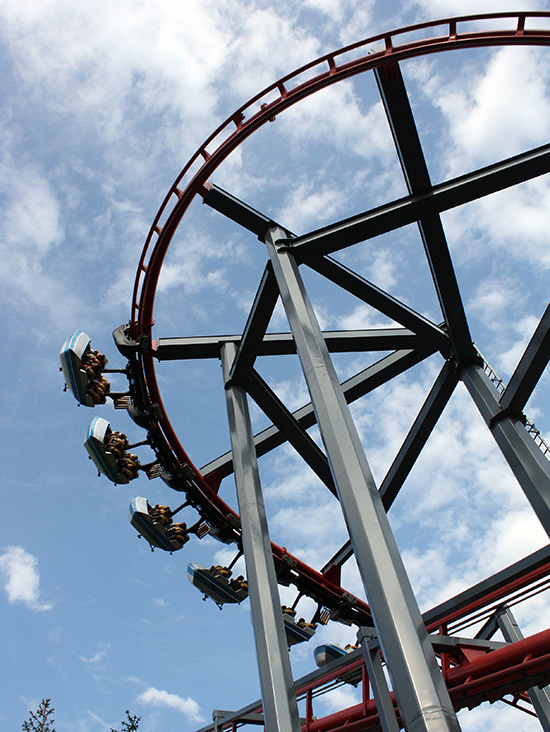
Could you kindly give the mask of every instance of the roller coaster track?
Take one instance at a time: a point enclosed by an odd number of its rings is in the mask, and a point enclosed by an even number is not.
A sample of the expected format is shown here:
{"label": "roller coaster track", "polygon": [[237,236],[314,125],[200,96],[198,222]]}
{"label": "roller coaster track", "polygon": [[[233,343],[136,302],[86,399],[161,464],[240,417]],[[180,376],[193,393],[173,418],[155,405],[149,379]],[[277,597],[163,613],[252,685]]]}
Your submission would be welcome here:
{"label": "roller coaster track", "polygon": [[[369,71],[391,68],[406,59],[454,50],[495,46],[550,46],[550,30],[540,26],[550,23],[550,12],[510,12],[467,16],[418,24],[372,37],[323,56],[278,80],[248,101],[218,127],[198,149],[175,180],[155,217],[141,254],[134,286],[129,326],[115,330],[115,339],[119,348],[129,359],[133,400],[164,472],[163,477],[172,488],[183,492],[218,538],[229,543],[241,544],[239,515],[218,496],[219,483],[231,470],[226,459],[223,471],[213,464],[203,474],[192,462],[172,427],[159,390],[154,362],[158,354],[158,341],[153,341],[154,305],[157,286],[166,253],[182,219],[194,199],[206,199],[211,191],[209,180],[228,155],[253,133],[305,98],[338,82]],[[359,626],[373,625],[369,607],[364,601],[345,591],[340,584],[340,566],[352,553],[344,548],[320,573],[289,553],[285,548],[271,544],[279,583],[295,585],[297,589],[331,611],[334,617]],[[512,661],[511,647],[488,654],[492,660],[479,677],[463,675],[459,665],[447,672],[447,682],[455,705],[466,705],[475,698],[499,698],[507,691],[527,688],[516,680],[521,675],[520,665],[527,674],[532,672],[538,684],[550,677],[550,659],[539,651],[549,638],[548,631],[535,639],[536,657],[530,652]],[[550,557],[535,569],[530,564],[522,577],[516,577],[511,569],[499,586],[491,585],[489,595],[496,601],[550,574]],[[402,358],[402,371],[444,347],[436,339],[431,343],[425,341],[422,348],[392,354],[396,364]],[[356,724],[349,709],[345,730],[368,728],[367,717],[375,727],[376,710],[363,703]],[[431,623],[426,616],[427,628],[442,628],[464,614],[451,600],[447,610]],[[338,730],[345,718],[334,714],[331,720],[310,721],[306,726],[308,731]],[[548,170],[548,150],[542,148],[532,153],[542,161],[539,175]],[[543,452],[547,452],[546,442],[527,426]],[[461,203],[446,203],[442,184],[440,211]],[[481,187],[477,193],[468,193],[468,200],[485,195]],[[495,392],[502,391],[488,370]],[[486,606],[486,597],[478,600],[479,608]],[[306,243],[307,237],[297,238],[299,245]],[[394,368],[394,376],[401,367],[398,363]],[[411,211],[412,220],[419,218]],[[496,31],[490,25],[500,26]]]}

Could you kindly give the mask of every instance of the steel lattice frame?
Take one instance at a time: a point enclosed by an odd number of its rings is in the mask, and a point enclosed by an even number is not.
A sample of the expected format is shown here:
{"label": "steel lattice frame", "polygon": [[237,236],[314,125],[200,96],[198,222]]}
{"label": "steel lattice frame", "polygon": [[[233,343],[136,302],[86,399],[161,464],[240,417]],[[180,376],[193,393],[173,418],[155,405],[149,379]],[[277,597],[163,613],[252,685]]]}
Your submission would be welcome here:
{"label": "steel lattice frame", "polygon": [[[341,449],[348,459],[355,448],[341,448],[339,436],[325,438],[326,456],[305,431],[318,420],[322,428],[321,399],[291,414],[253,368],[258,355],[292,353],[296,346],[301,358],[319,345],[327,354],[340,351],[391,350],[390,354],[342,384],[331,387],[348,404],[439,351],[444,366],[375,497],[388,511],[460,379],[464,383],[546,531],[550,536],[550,464],[546,447],[522,411],[550,357],[550,306],[542,318],[509,383],[503,387],[473,345],[440,216],[442,212],[544,174],[550,170],[550,144],[439,184],[432,185],[399,67],[401,60],[456,49],[505,45],[550,46],[550,30],[537,29],[535,19],[550,18],[550,13],[527,12],[469,16],[426,23],[382,34],[324,56],[277,81],[240,108],[206,140],[176,179],[156,216],[143,249],[134,288],[130,325],[115,330],[116,345],[129,359],[135,420],[146,428],[168,484],[183,492],[221,540],[245,546],[248,571],[254,549],[246,549],[244,522],[264,519],[240,516],[216,494],[221,480],[239,467],[227,453],[198,471],[176,436],[163,405],[156,378],[154,359],[221,358],[224,364],[233,446],[261,455],[288,440],[346,509],[345,487],[331,451]],[[410,195],[299,237],[209,182],[218,166],[251,134],[301,100],[341,80],[370,71],[374,72]],[[239,338],[189,338],[152,340],[153,306],[164,257],[186,211],[197,196],[266,242],[269,258],[245,329]],[[547,631],[534,640],[519,641],[507,620],[498,621],[509,647],[484,646],[490,661],[476,680],[444,644],[448,625],[476,612],[497,606],[512,595],[550,575],[550,552],[542,550],[424,615],[422,628],[443,633],[436,648],[455,710],[546,683],[550,677]],[[368,634],[374,618],[369,606],[340,587],[340,568],[353,552],[349,541],[319,573],[275,544],[267,545],[279,583],[291,584],[336,615],[363,628],[365,660],[377,702],[315,723],[306,721],[307,730],[363,729],[380,723],[388,730],[405,723],[408,730],[457,729],[442,703],[441,719],[431,723],[423,701],[412,703],[413,713],[400,708],[407,705],[404,674],[392,660],[388,631],[377,628],[399,702],[398,719],[377,675],[378,641]],[[328,256],[336,251],[414,222],[418,224],[445,323],[434,324]],[[308,266],[403,326],[399,329],[327,333],[300,346],[297,332],[307,319],[307,295],[300,284],[298,265]],[[293,334],[265,334],[275,305],[281,295],[287,309],[304,300],[304,314],[289,315]],[[274,425],[246,442],[246,394],[264,410]],[[347,521],[361,569],[361,528]],[[264,711],[269,729],[285,729],[284,723],[271,721],[263,696]],[[372,598],[384,592],[369,588],[377,627],[383,622]],[[529,679],[516,668],[528,659],[533,668]],[[488,643],[497,621],[489,612],[491,625],[480,642]],[[546,697],[539,713],[543,727],[550,708]],[[252,485],[256,503],[261,506],[259,487]],[[297,719],[288,720],[285,727],[296,729]],[[487,30],[496,21],[507,28]],[[302,689],[313,689],[316,682],[306,682]],[[238,724],[228,718],[221,726]],[[331,410],[330,396],[323,408]],[[259,711],[253,704],[246,713]]]}

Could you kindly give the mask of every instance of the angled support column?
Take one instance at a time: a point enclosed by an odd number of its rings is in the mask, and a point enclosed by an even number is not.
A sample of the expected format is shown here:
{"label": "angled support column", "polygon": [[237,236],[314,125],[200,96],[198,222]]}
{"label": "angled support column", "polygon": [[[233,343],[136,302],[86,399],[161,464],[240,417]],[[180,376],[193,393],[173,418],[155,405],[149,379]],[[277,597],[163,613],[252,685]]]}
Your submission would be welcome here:
{"label": "angled support column", "polygon": [[482,365],[470,364],[463,368],[460,376],[490,429],[499,447],[547,533],[550,537],[550,462],[544,455],[532,438],[527,432],[520,418],[503,411],[499,399],[499,394],[484,371]]}
{"label": "angled support column", "polygon": [[396,457],[382,483],[379,490],[386,512],[390,508],[405,480],[421,452],[451,396],[458,381],[457,375],[449,369],[449,365],[447,362],[443,367],[427,398]]}
{"label": "angled support column", "polygon": [[282,229],[275,227],[267,232],[266,243],[309,391],[356,557],[365,587],[403,721],[408,732],[440,732],[460,729],[388,520],[340,384],[285,233]]}
{"label": "angled support column", "polygon": [[362,648],[365,664],[372,689],[380,721],[382,732],[399,732],[400,728],[398,723],[394,705],[387,684],[379,654],[380,645],[375,632],[372,628],[361,627],[357,636]]}
{"label": "angled support column", "polygon": [[[242,386],[226,385],[226,396],[238,501],[241,521],[243,548],[245,556],[249,593],[261,684],[264,719],[267,732],[301,732],[301,728],[280,604],[266,515],[261,488],[246,393]],[[237,350],[234,344],[223,344],[222,349],[222,360],[224,379],[227,385],[232,364]]]}
{"label": "angled support column", "polygon": [[265,269],[244,331],[243,336],[232,366],[230,378],[239,383],[241,375],[246,375],[253,366],[259,351],[278,298],[278,290],[269,263]]}
{"label": "angled support column", "polygon": [[327,458],[314,440],[293,416],[283,403],[278,398],[257,372],[253,369],[248,377],[247,390],[249,395],[286,437],[289,442],[334,495],[337,495]]}
{"label": "angled support column", "polygon": [[424,338],[442,351],[448,348],[449,338],[447,333],[407,306],[331,257],[327,256],[309,260],[306,265],[387,316]]}
{"label": "angled support column", "polygon": [[[386,356],[349,379],[342,384],[342,388],[346,402],[351,403],[389,381],[422,361],[432,354],[432,349],[417,349],[397,351]],[[257,456],[262,456],[286,441],[286,436],[274,425],[257,434],[254,439]],[[201,468],[201,474],[206,475],[215,472],[224,477],[233,472],[231,453],[227,452]],[[304,429],[311,427],[316,421],[313,409],[310,403],[293,412],[293,416]],[[219,338],[217,338],[217,347],[219,353]]]}
{"label": "angled support column", "polygon": [[517,367],[500,399],[502,409],[518,416],[522,413],[523,409],[550,359],[550,304],[546,310]]}
{"label": "angled support column", "polygon": [[[544,732],[550,732],[550,687],[548,686],[542,688],[532,687],[528,689],[529,697],[538,717]],[[507,606],[497,612],[496,621],[506,641],[513,643],[524,638],[524,637],[512,613]]]}

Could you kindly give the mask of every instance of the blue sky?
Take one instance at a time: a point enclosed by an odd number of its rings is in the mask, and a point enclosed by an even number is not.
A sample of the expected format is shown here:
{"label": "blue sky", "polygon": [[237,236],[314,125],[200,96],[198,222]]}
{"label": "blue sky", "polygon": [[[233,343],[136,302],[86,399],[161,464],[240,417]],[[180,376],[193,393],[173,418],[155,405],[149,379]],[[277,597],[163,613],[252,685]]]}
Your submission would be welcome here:
{"label": "blue sky", "polygon": [[[126,509],[135,494],[175,507],[180,501],[160,479],[116,487],[97,477],[82,445],[88,423],[98,413],[137,441],[143,434],[121,411],[81,409],[64,390],[57,353],[64,340],[81,327],[114,366],[123,365],[110,333],[129,318],[134,273],[149,226],[165,194],[188,158],[217,125],[261,88],[317,56],[367,36],[415,22],[471,12],[524,9],[550,10],[549,2],[318,0],[279,3],[208,0],[76,3],[65,0],[0,0],[1,133],[0,222],[3,360],[2,369],[3,506],[0,539],[0,677],[2,681],[1,728],[17,729],[43,696],[52,698],[58,732],[105,732],[120,721],[126,707],[142,717],[142,732],[192,732],[210,719],[212,708],[235,709],[260,696],[248,604],[220,611],[186,581],[186,564],[229,561],[234,552],[212,539],[193,540],[174,556],[150,549],[129,524]],[[547,538],[465,391],[459,388],[391,512],[391,521],[423,611],[547,543]],[[220,167],[213,181],[300,234],[404,194],[405,187],[372,77],[342,83],[303,102],[257,133]],[[463,51],[404,63],[403,70],[433,180],[438,182],[549,141],[550,81],[546,48]],[[548,301],[549,253],[545,213],[550,205],[550,182],[542,178],[443,215],[475,343],[502,378],[508,379]],[[155,307],[157,336],[231,333],[241,331],[265,261],[264,245],[198,203],[192,207],[168,254]],[[286,447],[262,460],[260,467],[273,540],[319,569],[346,538],[338,505]],[[220,365],[214,362],[159,365],[159,381],[168,413],[194,463],[199,467],[229,448]],[[380,481],[441,366],[436,357],[352,408],[376,479]],[[438,323],[441,318],[415,227],[340,255],[362,274]],[[306,276],[317,313],[324,329],[385,326],[382,316],[334,291],[327,294],[314,274]],[[461,715],[463,730],[538,729],[537,723],[514,710],[496,705]],[[294,360],[281,357],[258,365],[293,409],[307,401],[307,392]],[[516,609],[525,635],[548,626],[547,597],[540,596]],[[543,433],[550,435],[547,372],[525,410]],[[344,644],[354,640],[354,631],[333,622],[318,632],[317,640]],[[313,643],[291,650],[295,676],[313,670]],[[369,362],[363,355],[334,359],[343,379]],[[321,702],[324,714],[355,699],[353,690],[340,690]],[[363,597],[361,583],[350,561],[343,572],[343,586]],[[223,499],[236,506],[232,479],[222,484]],[[271,328],[287,330],[283,313],[277,309]],[[282,589],[282,603],[294,600],[293,592]],[[254,425],[265,424],[253,406]]]}

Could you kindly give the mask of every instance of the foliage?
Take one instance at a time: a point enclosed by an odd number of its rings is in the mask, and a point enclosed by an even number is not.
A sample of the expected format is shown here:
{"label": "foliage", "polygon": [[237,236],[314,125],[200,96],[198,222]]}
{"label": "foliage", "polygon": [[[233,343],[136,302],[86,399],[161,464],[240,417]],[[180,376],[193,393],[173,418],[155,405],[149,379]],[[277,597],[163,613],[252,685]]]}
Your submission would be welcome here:
{"label": "foliage", "polygon": [[[139,728],[139,723],[141,718],[136,715],[130,714],[129,710],[126,710],[126,720],[121,721],[121,728],[120,732],[136,732]],[[111,728],[111,732],[119,732],[118,730]]]}
{"label": "foliage", "polygon": [[[53,717],[54,709],[51,705],[51,699],[43,699],[34,714],[31,710],[29,720],[22,723],[22,728],[23,732],[57,732],[53,726],[54,721]],[[138,732],[141,717],[130,714],[129,710],[126,710],[126,719],[121,722],[121,731],[111,728],[111,732]]]}
{"label": "foliage", "polygon": [[51,705],[51,699],[42,699],[42,700],[35,713],[31,711],[29,719],[23,722],[22,727],[23,732],[55,732],[55,728],[52,726],[54,722],[53,716],[54,709]]}

